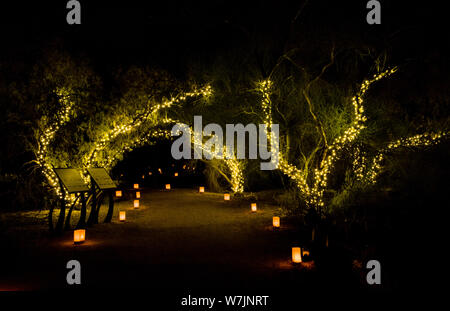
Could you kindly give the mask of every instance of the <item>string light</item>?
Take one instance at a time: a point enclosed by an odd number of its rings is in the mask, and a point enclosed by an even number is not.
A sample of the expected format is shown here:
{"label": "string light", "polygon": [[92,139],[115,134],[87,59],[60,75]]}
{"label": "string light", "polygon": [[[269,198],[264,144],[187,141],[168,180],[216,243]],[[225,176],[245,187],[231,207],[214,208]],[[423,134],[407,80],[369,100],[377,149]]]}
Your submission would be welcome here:
{"label": "string light", "polygon": [[[266,138],[267,136],[270,146],[275,138],[272,130],[269,134],[269,130],[271,130],[273,122],[272,119],[272,104],[270,98],[271,90],[273,83],[269,80],[264,80],[258,84],[258,89],[262,96],[261,105],[263,113],[264,118]],[[309,196],[310,190],[305,178],[303,172],[293,165],[289,164],[285,159],[280,150],[277,155],[273,157],[278,165],[277,169],[279,169],[290,178],[292,179],[301,192]]]}
{"label": "string light", "polygon": [[364,162],[361,166],[360,171],[368,170],[365,175],[361,174],[356,177],[364,182],[372,185],[376,183],[378,177],[382,170],[382,163],[388,153],[389,153],[396,149],[403,147],[420,147],[436,145],[449,135],[449,132],[439,132],[437,133],[427,133],[419,134],[409,137],[399,139],[395,141],[389,143],[385,148],[381,150],[376,154],[372,160],[370,167],[367,168],[367,166]]}
{"label": "string light", "polygon": [[[243,166],[243,162],[238,160],[234,154],[233,155],[227,154],[226,146],[222,146],[222,149],[216,149],[212,150],[206,149],[202,142],[197,139],[194,134],[193,145],[194,143],[194,150],[199,149],[205,154],[207,158],[212,159],[223,159],[228,168],[230,172],[230,176],[231,190],[235,193],[244,193],[244,185]],[[218,135],[212,135],[210,139],[214,141],[216,146],[219,139]],[[224,159],[224,155],[228,156]],[[192,132],[192,127],[189,131]]]}
{"label": "string light", "polygon": [[[279,163],[278,168],[292,180],[303,195],[308,205],[321,207],[324,206],[323,195],[328,183],[328,177],[345,146],[353,142],[364,127],[364,123],[367,119],[364,114],[363,99],[371,84],[385,77],[392,75],[398,69],[394,68],[375,75],[372,79],[364,81],[361,86],[357,95],[352,98],[351,102],[354,108],[354,115],[352,123],[348,129],[340,136],[335,139],[332,144],[328,146],[320,163],[319,167],[314,169],[314,174],[313,183],[310,187],[306,179],[307,169],[301,170],[288,162],[283,154],[279,151],[278,159]],[[259,83],[259,90],[262,94],[262,99],[261,104],[265,122],[267,129],[271,128],[272,122],[272,111],[270,98],[272,82],[268,79]],[[273,139],[272,135],[267,136]]]}
{"label": "string light", "polygon": [[[121,135],[129,134],[134,130],[147,123],[156,119],[156,115],[160,110],[169,108],[178,103],[192,97],[201,96],[207,97],[212,94],[212,87],[208,85],[203,88],[188,92],[165,101],[163,103],[149,107],[142,113],[131,120],[116,126],[103,136],[94,146],[93,150],[87,154],[83,161],[84,169],[81,175],[87,185],[91,183],[86,169],[95,165],[100,165],[106,168],[111,168],[119,159],[124,152],[129,152],[137,147],[151,143],[152,140],[164,138],[168,139],[171,137],[169,131],[160,129],[149,131],[143,136],[139,136],[132,140],[126,141],[124,147],[112,157],[108,157],[102,160],[98,160],[98,156],[103,149],[114,139]],[[62,107],[61,112],[57,114],[57,121],[46,128],[40,138],[36,161],[41,168],[44,175],[47,179],[49,184],[55,191],[60,198],[65,197],[66,201],[68,205],[72,204],[75,198],[74,196],[67,193],[61,193],[56,175],[53,171],[48,154],[48,146],[61,126],[69,120],[69,115],[74,103],[69,100],[69,92],[64,89],[58,89],[56,92],[59,96]],[[240,193],[243,192],[244,181],[241,162],[234,158],[224,160],[230,171],[232,191]],[[166,117],[158,120],[158,125],[177,123],[177,121]],[[219,153],[219,149],[215,152]]]}
{"label": "string light", "polygon": [[[58,178],[53,170],[51,158],[48,151],[49,146],[59,129],[70,120],[70,114],[74,105],[74,102],[70,100],[71,89],[66,88],[56,88],[54,92],[58,97],[58,101],[61,107],[55,116],[55,120],[51,121],[47,121],[48,118],[43,118],[43,127],[46,127],[40,135],[37,141],[38,145],[35,162],[40,168],[42,173],[51,187],[55,192],[58,198],[65,198],[66,205],[70,206],[74,202],[75,197],[59,187]],[[45,125],[46,121],[49,123]]]}
{"label": "string light", "polygon": [[121,157],[124,152],[131,152],[136,148],[141,146],[148,145],[157,139],[170,139],[171,135],[170,136],[170,131],[166,130],[157,129],[157,130],[147,132],[146,136],[138,137],[132,141],[127,141],[120,152],[116,153],[113,157],[109,157],[101,163],[100,161],[100,165],[106,168],[110,168],[114,166]]}
{"label": "string light", "polygon": [[[99,154],[108,144],[112,140],[123,134],[127,134],[149,121],[157,119],[157,114],[160,110],[172,107],[175,104],[192,97],[202,96],[207,97],[212,94],[212,89],[210,85],[206,85],[205,87],[179,95],[163,102],[163,103],[152,106],[148,105],[144,112],[139,115],[134,117],[132,120],[116,126],[103,136],[95,145],[92,151],[87,154],[84,161],[84,165],[87,167],[91,167],[96,161]],[[160,124],[176,123],[177,121],[166,117],[157,121]]]}
{"label": "string light", "polygon": [[365,128],[364,124],[367,119],[364,114],[363,98],[372,84],[373,83],[391,75],[396,72],[397,68],[392,68],[376,75],[370,80],[366,80],[363,82],[357,95],[352,98],[352,104],[354,108],[354,118],[352,124],[344,133],[344,134],[336,138],[332,144],[326,149],[325,155],[320,164],[320,167],[314,171],[314,183],[310,198],[308,203],[320,207],[324,206],[323,195],[328,183],[327,179],[334,165],[339,158],[344,148],[354,141],[362,130]]}
{"label": "string light", "polygon": [[233,159],[225,159],[225,162],[230,170],[231,174],[231,188],[233,192],[238,193],[243,193],[244,191],[244,182],[243,171],[241,166],[241,162],[235,158],[231,158]]}
{"label": "string light", "polygon": [[[155,115],[162,109],[166,109],[171,107],[176,103],[183,101],[191,97],[202,96],[207,97],[212,94],[212,87],[208,85],[201,89],[186,93],[149,108],[148,111],[141,114],[141,118],[136,118],[132,121],[115,127],[108,133],[103,136],[86,158],[85,167],[90,167],[95,164],[100,165],[107,168],[111,168],[121,157],[124,152],[130,152],[135,148],[147,144],[156,139],[167,138],[171,138],[169,130],[157,130],[148,132],[145,136],[138,137],[133,140],[127,141],[120,151],[112,157],[109,157],[102,161],[97,159],[101,151],[107,146],[109,142],[121,135],[128,134],[139,127],[143,125],[147,122],[154,119]],[[236,158],[224,160],[230,171],[231,179],[231,187],[233,192],[242,193],[244,190],[244,179],[241,164]],[[178,121],[167,117],[162,119],[158,120],[159,124],[169,124],[177,123]],[[202,146],[202,144],[194,141],[194,145]],[[215,156],[219,154],[221,150],[217,150],[214,155]],[[86,177],[86,182],[90,181],[86,174]],[[204,148],[203,152],[207,152]]]}
{"label": "string light", "polygon": [[354,151],[353,167],[353,171],[357,179],[358,180],[359,180],[363,179],[364,175],[365,168],[367,164],[366,162],[366,158],[361,151],[359,146],[356,146],[355,150]]}
{"label": "string light", "polygon": [[[86,165],[88,167],[92,165],[92,161],[107,144],[111,140],[122,134],[128,133],[150,119],[150,116],[155,114],[162,109],[170,108],[176,102],[185,100],[190,97],[200,96],[209,97],[212,93],[211,86],[207,85],[207,86],[199,90],[187,93],[160,104],[153,107],[150,114],[142,119],[137,121],[133,125],[129,124],[126,126],[117,127],[100,141],[96,146]],[[128,141],[122,149],[122,151],[116,154],[113,158],[109,158],[105,161],[101,163],[104,167],[110,168],[120,157],[125,152],[130,152],[135,148],[147,144],[154,139],[163,138],[170,138],[170,132],[166,130],[155,130],[157,131],[148,132],[148,134],[142,137],[138,137],[134,140]],[[233,158],[224,160],[230,171],[231,179],[231,188],[233,192],[240,193],[244,192],[244,180],[242,166],[241,162],[234,157]],[[221,154],[225,154],[225,145],[223,150],[215,150],[211,155],[210,153],[211,158],[219,158]],[[161,124],[178,123],[178,121],[169,118],[165,118],[159,121]],[[197,142],[194,136],[193,145],[199,147],[206,153],[211,152],[203,148],[203,144],[201,142]]]}
{"label": "string light", "polygon": [[[302,170],[289,163],[286,157],[280,152],[271,160],[279,165],[276,167],[289,177],[304,196],[307,204],[313,206],[324,206],[323,194],[328,184],[328,177],[345,148],[353,143],[365,126],[366,118],[364,114],[363,99],[371,84],[394,73],[396,68],[385,71],[362,83],[358,93],[351,100],[354,110],[353,120],[350,126],[325,149],[323,158],[318,167],[314,169],[312,184],[308,184],[307,179],[308,172],[306,168]],[[168,130],[160,129],[149,131],[144,135],[128,141],[116,155],[102,160],[97,160],[99,153],[114,139],[121,135],[129,134],[134,130],[143,125],[155,120],[158,112],[162,109],[166,109],[188,98],[198,96],[210,96],[212,92],[210,85],[204,88],[183,94],[165,101],[160,104],[149,107],[142,113],[132,120],[116,126],[100,139],[85,159],[84,164],[86,168],[98,163],[108,168],[112,167],[124,152],[128,152],[139,146],[151,143],[155,139],[164,138],[171,138]],[[74,196],[62,191],[59,186],[58,179],[52,168],[51,161],[48,150],[49,145],[53,140],[58,130],[70,120],[70,114],[74,104],[70,99],[70,90],[65,88],[59,88],[54,91],[58,96],[61,107],[56,116],[54,121],[46,125],[46,129],[39,135],[36,162],[40,167],[49,184],[55,191],[59,198],[65,198],[68,205],[74,201]],[[365,155],[358,146],[354,149],[353,170],[358,180],[364,180],[369,183],[374,184],[381,171],[383,161],[387,153],[399,147],[410,147],[429,146],[439,143],[449,132],[440,132],[438,133],[426,133],[399,139],[388,144],[387,147],[378,152],[369,164]],[[271,89],[273,84],[269,79],[259,83],[259,90],[262,94],[261,107],[263,112],[266,134],[270,143],[275,139],[274,134],[271,130],[273,123],[272,116]],[[242,163],[235,156],[229,159],[223,159],[230,171],[232,192],[240,193],[244,191],[244,181]],[[225,145],[222,150],[207,151],[201,142],[197,142],[194,137],[194,146],[200,146],[203,152],[210,152],[212,157],[219,157],[226,152]],[[177,121],[166,117],[158,120],[159,125],[176,123]],[[89,182],[86,174],[85,181]]]}
{"label": "string light", "polygon": [[[35,162],[40,168],[48,183],[59,198],[64,198],[68,207],[75,201],[75,196],[66,192],[59,187],[58,178],[53,170],[52,164],[52,157],[49,155],[48,148],[60,128],[70,120],[70,114],[74,106],[74,102],[70,100],[70,89],[66,88],[56,88],[55,93],[58,97],[61,107],[55,116],[55,121],[45,124],[46,129],[42,131],[38,139],[38,145]],[[116,126],[106,134],[102,138],[95,146],[93,151],[89,153],[83,162],[85,168],[92,167],[99,152],[107,146],[108,142],[122,134],[130,133],[134,129],[150,120],[162,109],[171,107],[174,104],[191,97],[200,96],[209,96],[212,92],[211,88],[208,84],[206,87],[183,94],[166,101],[147,110],[133,121]],[[146,135],[135,140],[127,143],[122,152],[132,150],[133,146],[143,145],[153,139],[162,137],[166,138],[170,137],[169,132],[164,130],[158,130],[146,134]],[[159,124],[167,124],[177,122],[167,117],[159,120]],[[85,182],[89,185],[90,181],[86,170],[80,173]],[[108,159],[105,163],[106,167],[110,167],[118,157],[117,155],[111,159]],[[44,122],[49,118],[43,118]]]}

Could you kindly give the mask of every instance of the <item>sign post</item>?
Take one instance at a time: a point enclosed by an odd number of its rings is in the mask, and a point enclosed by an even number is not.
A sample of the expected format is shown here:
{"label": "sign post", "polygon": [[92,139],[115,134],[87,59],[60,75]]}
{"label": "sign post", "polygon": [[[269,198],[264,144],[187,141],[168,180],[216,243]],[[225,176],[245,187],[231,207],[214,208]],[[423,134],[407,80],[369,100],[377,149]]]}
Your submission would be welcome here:
{"label": "sign post", "polygon": [[[79,170],[71,168],[55,168],[54,170],[59,179],[60,184],[62,193],[64,193],[65,189],[70,193],[79,193],[81,200],[82,207],[81,210],[80,219],[76,227],[77,229],[86,227],[86,201],[84,193],[90,191],[80,174]],[[61,208],[60,213],[56,227],[56,232],[61,232],[63,228],[64,221],[65,215],[65,207],[66,203],[63,194],[61,201]]]}
{"label": "sign post", "polygon": [[87,168],[88,172],[91,177],[92,184],[93,200],[93,205],[89,219],[88,224],[94,223],[98,223],[98,218],[99,208],[93,207],[98,204],[96,202],[96,194],[95,185],[101,190],[108,193],[109,201],[109,208],[106,216],[104,222],[107,223],[111,221],[113,214],[114,207],[114,203],[113,192],[117,187],[115,183],[108,174],[104,168]]}

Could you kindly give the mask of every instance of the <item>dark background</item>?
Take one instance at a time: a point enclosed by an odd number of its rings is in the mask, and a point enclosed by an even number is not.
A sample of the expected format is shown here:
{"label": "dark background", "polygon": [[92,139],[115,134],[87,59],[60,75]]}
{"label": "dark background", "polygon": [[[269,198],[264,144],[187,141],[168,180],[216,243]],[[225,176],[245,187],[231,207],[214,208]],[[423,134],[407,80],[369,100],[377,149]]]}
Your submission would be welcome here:
{"label": "dark background", "polygon": [[[305,1],[129,1],[80,1],[82,25],[67,25],[66,20],[66,1],[3,2],[0,12],[1,38],[1,55],[4,61],[31,60],[44,47],[54,44],[62,45],[73,53],[87,55],[100,70],[116,63],[141,63],[161,66],[175,74],[183,75],[190,60],[201,58],[204,62],[231,49],[252,47],[256,49],[265,42],[270,42],[274,55],[284,42],[292,21]],[[302,27],[302,37],[313,36],[327,40],[340,40],[356,46],[362,44],[390,49],[394,60],[409,61],[416,59],[428,60],[440,65],[448,66],[448,38],[446,13],[441,3],[432,1],[405,4],[398,1],[381,1],[382,11],[382,25],[367,25],[366,20],[366,1],[320,1],[308,1],[295,22]]]}
{"label": "dark background", "polygon": [[[191,63],[202,62],[206,68],[213,65],[216,58],[231,53],[244,56],[265,54],[266,69],[275,62],[287,45],[312,41],[309,51],[311,55],[330,52],[319,43],[337,42],[344,46],[357,48],[366,47],[379,51],[387,50],[390,58],[389,63],[414,69],[409,71],[411,79],[405,79],[403,83],[410,86],[409,92],[403,96],[423,95],[423,86],[430,86],[448,95],[449,50],[448,19],[442,2],[425,1],[416,4],[399,1],[381,1],[382,10],[381,25],[367,25],[366,20],[366,1],[308,1],[295,22],[295,31],[291,23],[306,1],[116,1],[91,1],[81,0],[81,25],[67,25],[66,20],[66,1],[2,2],[0,9],[0,65],[9,68],[5,76],[11,81],[21,78],[40,57],[43,50],[53,47],[65,49],[74,55],[87,58],[106,83],[111,69],[118,65],[149,65],[165,69],[181,80],[189,74]],[[403,227],[395,227],[399,234],[397,240],[391,242],[383,251],[399,261],[392,266],[402,268],[401,273],[409,283],[408,287],[422,287],[426,284],[434,284],[434,278],[445,270],[446,266],[440,263],[441,258],[436,261],[434,254],[440,255],[447,231],[443,215],[444,208],[448,203],[446,197],[448,165],[443,166],[437,182],[429,195],[423,195],[422,172],[435,173],[426,167],[419,167],[414,172],[416,188],[404,188],[409,195],[408,201],[401,200],[377,201],[377,206],[385,206],[376,213],[384,216],[375,217],[381,225],[385,218],[392,216],[394,209],[416,203],[416,208],[413,212],[394,214]],[[443,148],[437,156],[427,159],[427,163],[439,158],[440,163],[447,163],[448,149]],[[417,265],[422,266],[420,279],[415,278],[414,272]],[[389,240],[390,235],[373,237],[382,242]],[[1,135],[3,148],[7,148],[3,142],[10,133],[4,131]],[[411,253],[410,261],[406,258],[395,255]],[[440,193],[442,197],[436,197],[433,193]],[[429,209],[422,210],[423,205]]]}

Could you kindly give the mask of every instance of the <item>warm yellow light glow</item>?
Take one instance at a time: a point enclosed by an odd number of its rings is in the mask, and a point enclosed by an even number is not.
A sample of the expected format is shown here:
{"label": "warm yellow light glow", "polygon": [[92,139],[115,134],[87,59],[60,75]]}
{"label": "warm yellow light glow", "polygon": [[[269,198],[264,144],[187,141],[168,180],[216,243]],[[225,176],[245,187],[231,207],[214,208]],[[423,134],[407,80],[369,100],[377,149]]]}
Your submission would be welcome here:
{"label": "warm yellow light glow", "polygon": [[178,177],[178,172],[175,172],[174,175],[176,177]]}
{"label": "warm yellow light glow", "polygon": [[375,184],[379,175],[382,170],[382,164],[387,154],[398,148],[405,147],[413,148],[414,147],[423,147],[435,145],[439,143],[450,134],[447,132],[428,133],[419,134],[409,137],[401,138],[395,141],[391,142],[384,148],[378,151],[378,152],[372,160],[370,166],[368,164],[364,155],[363,156],[358,148],[354,156],[353,166],[358,170],[357,178],[369,184]]}
{"label": "warm yellow light glow", "polygon": [[171,189],[171,185],[170,184],[166,184],[165,187],[166,190],[170,190]]}
{"label": "warm yellow light glow", "polygon": [[[96,160],[103,149],[114,139],[120,135],[129,134],[138,127],[148,122],[153,122],[158,115],[156,113],[162,109],[169,108],[179,101],[183,101],[190,97],[201,96],[208,97],[212,94],[212,90],[211,86],[207,85],[200,89],[196,89],[192,92],[184,93],[174,98],[167,100],[160,104],[152,105],[149,109],[148,113],[144,113],[140,116],[121,124],[117,124],[112,130],[105,134],[86,158],[85,166],[90,167]],[[225,160],[231,175],[229,180],[233,192],[243,193],[244,189],[244,178],[240,161],[235,158]],[[123,152],[117,153],[120,155],[127,151],[132,151],[134,147],[144,144],[155,138],[171,138],[170,131],[164,130],[156,130],[143,137],[139,137],[129,143],[123,148]],[[111,167],[113,163],[119,160],[119,156],[114,156],[106,160],[102,163],[104,167]],[[177,123],[178,121],[166,117],[158,119],[160,124],[173,123]],[[163,174],[161,168],[158,169],[159,174]],[[198,143],[194,141],[194,146]],[[175,177],[179,176],[177,172]],[[186,165],[182,167],[185,169]]]}
{"label": "warm yellow light glow", "polygon": [[140,192],[138,190],[136,193],[136,198],[138,198],[138,200],[141,196]]}
{"label": "warm yellow light glow", "polygon": [[257,204],[255,203],[251,203],[251,210],[252,212],[256,212],[257,210]]}
{"label": "warm yellow light glow", "polygon": [[83,243],[85,240],[85,229],[76,229],[78,230],[74,230],[74,243],[77,244]]}
{"label": "warm yellow light glow", "polygon": [[[105,147],[114,139],[121,135],[130,134],[132,131],[149,122],[155,122],[156,119],[158,124],[176,123],[176,121],[166,117],[159,118],[159,113],[162,109],[166,109],[189,98],[201,96],[206,97],[210,96],[212,92],[211,86],[207,85],[202,88],[197,88],[190,92],[183,92],[174,97],[165,100],[158,104],[154,103],[148,105],[144,112],[137,115],[131,118],[124,117],[121,121],[115,124],[114,128],[104,134],[102,138],[98,141],[93,149],[87,155],[84,160],[85,167],[90,167],[96,163],[98,156]],[[158,133],[151,133],[144,137],[140,137],[130,142],[122,151],[130,151],[137,145],[141,145],[153,138],[162,138],[160,137],[170,138],[170,131],[162,131]],[[107,165],[102,166],[110,166],[112,162],[108,161]],[[113,159],[114,162],[117,159]]]}
{"label": "warm yellow light glow", "polygon": [[[313,206],[320,207],[324,206],[323,195],[328,183],[328,177],[340,155],[345,149],[344,147],[355,141],[361,130],[365,128],[364,124],[367,119],[364,114],[363,99],[371,84],[385,77],[392,75],[396,71],[396,67],[377,74],[370,80],[365,80],[362,84],[357,95],[350,99],[354,109],[354,115],[353,120],[349,128],[345,130],[343,134],[339,136],[325,149],[325,153],[322,160],[319,164],[318,168],[314,169],[314,174],[312,185],[308,184],[307,179],[308,172],[306,167],[302,170],[288,163],[286,155],[279,152],[278,159],[279,159],[278,168],[285,174],[293,180],[300,191],[304,196],[308,205]],[[262,95],[261,105],[264,115],[264,122],[266,125],[266,134],[270,141],[273,137],[267,133],[272,125],[272,104],[270,99],[272,82],[268,79],[259,83],[259,90]]]}
{"label": "warm yellow light glow", "polygon": [[117,190],[116,193],[116,197],[122,197],[122,191],[121,190]]}
{"label": "warm yellow light glow", "polygon": [[49,184],[53,189],[58,197],[64,199],[68,207],[72,205],[75,201],[75,196],[61,190],[59,186],[58,178],[53,170],[52,161],[49,152],[50,143],[52,142],[58,130],[70,120],[70,116],[74,103],[71,99],[72,90],[68,88],[57,88],[53,91],[57,96],[61,107],[55,116],[55,120],[51,122],[48,122],[51,118],[47,119],[44,126],[43,124],[42,132],[39,137],[37,143],[38,143],[35,163],[40,167],[41,171],[46,178]]}
{"label": "warm yellow light glow", "polygon": [[[150,131],[149,131],[143,136],[138,135],[135,139],[129,140],[125,142],[121,152],[116,153],[114,156],[103,159],[99,162],[97,161],[101,159],[95,160],[96,165],[100,165],[106,168],[112,168],[116,162],[120,160],[124,152],[131,152],[134,148],[145,145],[152,142],[156,139],[170,139],[171,135],[170,136],[170,131],[163,129],[155,129]],[[90,160],[84,165],[87,167],[91,167],[94,163]],[[167,123],[169,122],[166,118],[160,121],[163,123]],[[98,149],[94,155],[95,159],[98,155]],[[103,149],[106,145],[100,148]]]}
{"label": "warm yellow light glow", "polygon": [[273,227],[278,228],[280,227],[280,217],[274,216],[273,219]]}
{"label": "warm yellow light glow", "polygon": [[[130,134],[144,124],[157,120],[157,124],[163,124],[175,123],[178,121],[165,117],[160,117],[159,113],[162,109],[166,109],[189,98],[200,97],[209,97],[212,93],[212,88],[208,84],[201,88],[195,88],[189,92],[183,92],[172,98],[163,100],[161,103],[150,103],[143,113],[139,113],[132,117],[122,117],[121,115],[119,120],[113,122],[113,128],[105,132],[83,159],[83,166],[88,168],[97,165],[107,168],[111,168],[114,162],[118,161],[123,153],[127,151],[132,151],[134,147],[143,145],[155,139],[170,138],[170,131],[163,129],[156,129],[149,132],[144,136],[140,136],[125,143],[123,150],[112,157],[106,159],[100,160],[101,151],[109,144],[120,135]],[[71,112],[75,102],[71,98],[74,92],[69,88],[57,88],[53,91],[58,97],[61,108],[55,115],[55,120],[50,122],[46,120],[53,120],[51,115],[45,119],[42,128],[42,133],[38,139],[38,145],[35,162],[40,168],[44,176],[59,198],[64,198],[67,206],[71,206],[75,201],[76,196],[65,191],[61,191],[57,177],[53,170],[53,163],[48,151],[50,145],[59,129],[70,120]],[[161,175],[162,170],[158,169]]]}
{"label": "warm yellow light glow", "polygon": [[139,200],[134,200],[134,208],[139,208]]}
{"label": "warm yellow light glow", "polygon": [[230,199],[230,194],[226,193],[225,195],[224,193],[224,199],[225,201],[229,201]]}
{"label": "warm yellow light glow", "polygon": [[303,257],[306,256],[310,256],[310,254],[309,250],[303,249],[302,251],[302,255]]}
{"label": "warm yellow light glow", "polygon": [[124,211],[120,211],[119,214],[119,221],[124,222],[126,219],[126,212]]}
{"label": "warm yellow light glow", "polygon": [[134,189],[139,189],[139,184],[134,184]]}
{"label": "warm yellow light glow", "polygon": [[203,187],[199,187],[199,191],[200,193],[204,193],[205,192],[205,188]]}
{"label": "warm yellow light glow", "polygon": [[292,262],[295,263],[300,263],[302,262],[301,249],[300,247],[292,247]]}
{"label": "warm yellow light glow", "polygon": [[[231,183],[231,190],[236,193],[244,193],[244,182],[242,162],[237,159],[235,155],[231,154],[228,154],[228,158],[224,159],[222,156],[227,155],[226,145],[222,149],[218,148],[213,151],[210,150],[203,145],[201,140],[194,135],[193,143],[195,148],[200,148],[205,155],[209,158],[223,159],[229,170],[231,178],[227,180]],[[218,139],[218,137],[216,136],[213,138]],[[193,131],[190,127],[190,131],[193,132]]]}

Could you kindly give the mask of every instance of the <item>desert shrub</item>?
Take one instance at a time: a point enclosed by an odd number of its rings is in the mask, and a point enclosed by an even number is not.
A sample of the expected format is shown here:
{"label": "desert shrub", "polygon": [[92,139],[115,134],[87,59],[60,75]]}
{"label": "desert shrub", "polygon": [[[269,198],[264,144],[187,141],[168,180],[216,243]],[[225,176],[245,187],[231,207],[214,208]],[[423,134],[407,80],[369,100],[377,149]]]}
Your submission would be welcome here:
{"label": "desert shrub", "polygon": [[287,215],[293,215],[304,216],[307,211],[307,207],[304,200],[300,198],[301,196],[295,188],[294,188],[283,191],[284,192],[274,197],[276,202],[277,202]]}
{"label": "desert shrub", "polygon": [[6,174],[0,176],[0,186],[2,190],[0,196],[2,203],[0,208],[5,211],[38,210],[45,209],[49,203],[54,202],[55,198],[53,194],[47,188],[40,175],[35,173],[29,174]]}
{"label": "desert shrub", "polygon": [[225,176],[222,174],[226,174],[227,168],[225,162],[221,160],[214,159],[204,162],[206,163],[204,171],[203,170],[207,182],[207,186],[210,191],[221,192],[225,191],[229,187],[229,183],[225,180]]}

